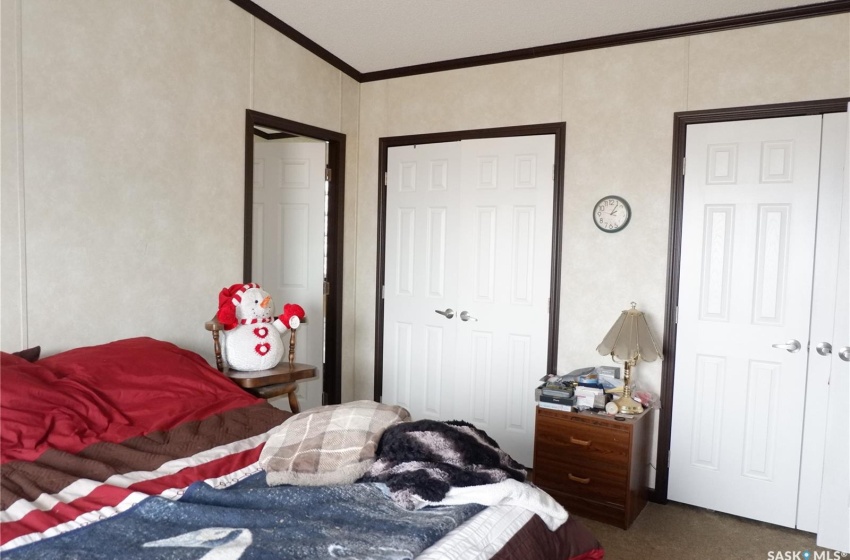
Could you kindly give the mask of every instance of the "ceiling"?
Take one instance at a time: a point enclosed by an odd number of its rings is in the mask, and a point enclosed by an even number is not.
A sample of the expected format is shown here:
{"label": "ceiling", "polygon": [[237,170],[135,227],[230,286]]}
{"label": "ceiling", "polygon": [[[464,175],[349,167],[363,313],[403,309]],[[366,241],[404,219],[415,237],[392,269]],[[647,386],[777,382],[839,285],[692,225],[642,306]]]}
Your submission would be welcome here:
{"label": "ceiling", "polygon": [[341,62],[349,74],[375,74],[391,70],[437,63],[538,47],[588,43],[596,39],[627,34],[642,36],[641,32],[708,22],[724,25],[683,28],[678,34],[749,25],[760,21],[746,16],[768,12],[766,21],[780,21],[833,12],[850,10],[850,1],[814,2],[807,0],[231,0],[253,13],[278,20],[284,25],[272,25],[286,34],[293,30]]}

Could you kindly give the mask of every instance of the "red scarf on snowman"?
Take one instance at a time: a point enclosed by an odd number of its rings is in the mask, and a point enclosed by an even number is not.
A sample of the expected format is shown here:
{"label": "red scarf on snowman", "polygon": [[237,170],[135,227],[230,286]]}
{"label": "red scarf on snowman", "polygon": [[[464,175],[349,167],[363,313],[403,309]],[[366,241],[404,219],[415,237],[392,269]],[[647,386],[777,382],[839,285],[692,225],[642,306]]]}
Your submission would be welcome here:
{"label": "red scarf on snowman", "polygon": [[[241,302],[242,295],[247,289],[254,288],[260,288],[259,284],[251,283],[239,283],[222,289],[219,294],[219,308],[217,314],[217,319],[221,323],[225,330],[231,330],[240,323],[236,316],[236,303]],[[292,317],[298,317],[300,322],[304,322],[305,316],[305,311],[299,304],[288,304],[283,305],[283,312],[278,318],[286,328],[292,328],[291,321]]]}

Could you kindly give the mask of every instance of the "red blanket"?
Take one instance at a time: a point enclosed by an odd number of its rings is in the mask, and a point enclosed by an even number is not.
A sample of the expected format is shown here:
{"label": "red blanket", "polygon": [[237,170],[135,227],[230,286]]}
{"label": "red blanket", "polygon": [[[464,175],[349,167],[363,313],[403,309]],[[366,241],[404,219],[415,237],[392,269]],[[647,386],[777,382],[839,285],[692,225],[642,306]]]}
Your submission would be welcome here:
{"label": "red blanket", "polygon": [[35,363],[4,353],[0,357],[2,420],[2,485],[0,493],[0,545],[14,545],[65,531],[124,510],[150,495],[175,495],[197,480],[212,480],[226,486],[260,469],[255,463],[270,431],[289,415],[248,394],[206,364],[200,356],[167,343],[145,338],[137,338],[62,353]]}

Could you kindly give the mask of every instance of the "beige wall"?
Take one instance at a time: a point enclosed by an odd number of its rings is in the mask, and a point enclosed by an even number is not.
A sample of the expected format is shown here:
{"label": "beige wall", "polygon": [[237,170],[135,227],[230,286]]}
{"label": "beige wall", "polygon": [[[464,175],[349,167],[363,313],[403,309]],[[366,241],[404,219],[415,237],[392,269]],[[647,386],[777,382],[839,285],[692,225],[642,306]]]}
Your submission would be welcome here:
{"label": "beige wall", "polygon": [[[559,371],[603,361],[593,350],[617,315],[632,299],[640,304],[660,338],[663,324],[673,112],[677,111],[850,96],[850,14],[695,36],[371,83],[358,84],[229,2],[203,0],[132,2],[21,0],[2,3],[3,89],[2,110],[2,349],[41,344],[47,353],[141,334],[170,340],[211,357],[211,344],[201,324],[214,313],[217,290],[241,278],[244,110],[250,108],[347,134],[344,286],[343,399],[371,398],[373,389],[378,137],[559,121],[567,122],[567,139]],[[605,194],[620,194],[630,201],[635,215],[627,229],[615,235],[601,234],[589,220],[592,203]],[[636,375],[654,390],[660,383],[660,363],[641,364]]]}
{"label": "beige wall", "polygon": [[0,298],[2,305],[0,312],[0,331],[3,350],[24,348],[27,328],[26,322],[25,295],[26,283],[23,259],[23,194],[21,187],[20,145],[21,141],[19,85],[20,81],[20,46],[18,29],[19,7],[16,2],[0,2],[0,125],[0,186],[0,255],[2,259],[0,266]]}
{"label": "beige wall", "polygon": [[[347,134],[350,158],[357,145],[359,85],[228,1],[199,0],[130,2],[29,0],[4,2],[2,16],[3,65],[2,306],[2,350],[13,351],[28,345],[41,345],[45,354],[126,337],[147,336],[169,340],[212,358],[212,342],[202,324],[215,313],[219,289],[241,280],[242,268],[245,109],[250,108]],[[352,394],[350,366],[345,374],[344,397]],[[356,165],[349,164],[351,184],[356,183]],[[349,252],[353,254],[353,228],[348,228]],[[347,203],[353,209],[357,192],[353,187]],[[344,271],[353,286],[353,264]],[[353,355],[353,346],[348,342],[343,354]]]}
{"label": "beige wall", "polygon": [[[667,265],[673,114],[678,111],[776,103],[850,96],[850,14],[589,51],[533,60],[362,84],[361,101],[358,207],[355,398],[372,398],[373,390],[377,184],[377,149],[379,137],[559,121],[567,122],[561,303],[558,372],[567,372],[581,366],[612,363],[596,354],[595,349],[618,315],[632,300],[639,303],[660,343],[663,332]],[[616,234],[601,233],[590,220],[593,203],[606,194],[617,194],[629,200],[634,216],[626,229]],[[661,380],[661,361],[640,364],[635,372],[639,383],[658,393]]]}
{"label": "beige wall", "polygon": [[[562,285],[558,371],[564,372],[586,365],[606,363],[594,350],[621,310],[634,300],[648,314],[650,324],[660,341],[662,335],[666,278],[673,113],[678,111],[774,103],[850,96],[850,14],[840,15],[569,54],[525,61],[361,84],[360,152],[357,257],[356,398],[371,398],[373,389],[377,184],[377,145],[380,137],[432,132],[562,121],[567,124]],[[600,232],[590,220],[593,203],[606,194],[617,194],[629,200],[634,215],[627,229],[614,235]],[[657,392],[660,387],[661,362],[641,364],[636,370],[639,381]]]}

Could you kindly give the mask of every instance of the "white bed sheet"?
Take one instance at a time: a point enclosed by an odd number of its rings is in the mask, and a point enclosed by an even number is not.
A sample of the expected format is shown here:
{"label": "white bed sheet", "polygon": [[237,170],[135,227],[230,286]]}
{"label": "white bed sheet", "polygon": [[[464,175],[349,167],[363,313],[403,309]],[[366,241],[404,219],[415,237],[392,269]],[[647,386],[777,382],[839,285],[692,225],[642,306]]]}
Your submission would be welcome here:
{"label": "white bed sheet", "polygon": [[534,515],[530,510],[519,507],[502,505],[489,507],[474,516],[465,523],[451,531],[417,557],[417,560],[490,560]]}

